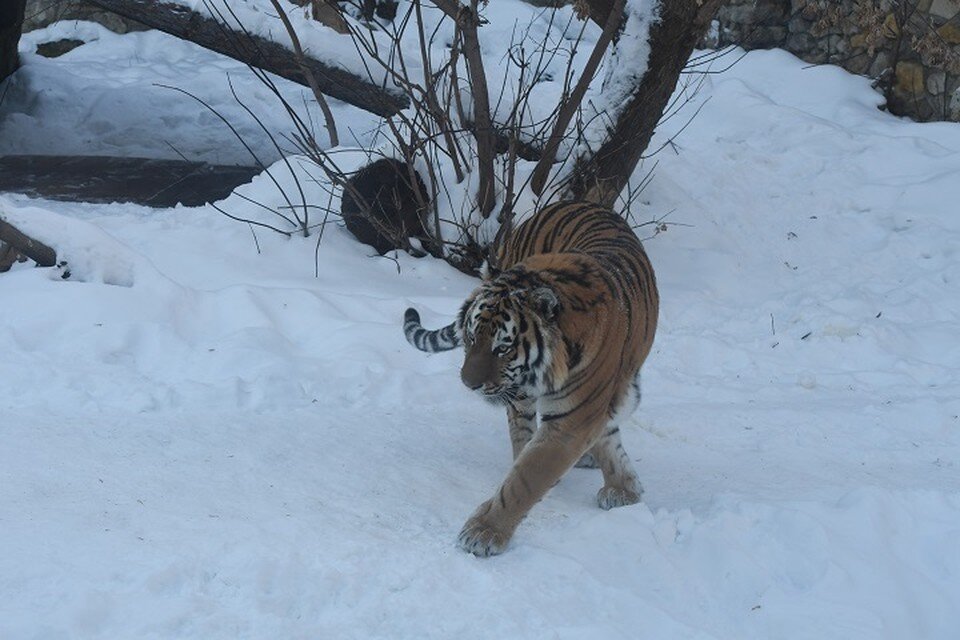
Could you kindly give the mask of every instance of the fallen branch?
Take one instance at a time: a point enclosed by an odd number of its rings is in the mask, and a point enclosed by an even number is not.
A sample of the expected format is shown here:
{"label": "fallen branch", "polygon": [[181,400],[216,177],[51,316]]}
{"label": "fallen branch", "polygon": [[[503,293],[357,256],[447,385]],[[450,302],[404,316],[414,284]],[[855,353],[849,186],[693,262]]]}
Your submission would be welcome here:
{"label": "fallen branch", "polygon": [[406,98],[376,85],[369,80],[305,56],[300,62],[295,52],[277,43],[243,31],[193,11],[180,4],[159,0],[88,0],[91,4],[248,64],[306,86],[311,86],[301,65],[310,69],[320,90],[325,94],[381,116],[389,117],[410,105]]}
{"label": "fallen branch", "polygon": [[16,249],[0,241],[0,273],[4,273],[10,270],[14,263],[25,260]]}
{"label": "fallen branch", "polygon": [[39,241],[25,234],[4,219],[0,218],[0,242],[7,244],[15,251],[33,260],[41,267],[50,267],[57,265],[57,258],[56,253],[53,249]]}

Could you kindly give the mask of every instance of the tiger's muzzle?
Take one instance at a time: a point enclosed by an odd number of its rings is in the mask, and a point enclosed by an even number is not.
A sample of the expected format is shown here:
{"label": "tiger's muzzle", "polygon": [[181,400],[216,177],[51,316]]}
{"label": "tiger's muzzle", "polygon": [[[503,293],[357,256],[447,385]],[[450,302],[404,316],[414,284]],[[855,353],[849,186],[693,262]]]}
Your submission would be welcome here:
{"label": "tiger's muzzle", "polygon": [[464,361],[461,371],[461,380],[469,389],[480,391],[487,395],[496,394],[499,390],[499,377],[500,359],[492,352],[490,335],[482,334],[477,337],[474,343],[467,347]]}

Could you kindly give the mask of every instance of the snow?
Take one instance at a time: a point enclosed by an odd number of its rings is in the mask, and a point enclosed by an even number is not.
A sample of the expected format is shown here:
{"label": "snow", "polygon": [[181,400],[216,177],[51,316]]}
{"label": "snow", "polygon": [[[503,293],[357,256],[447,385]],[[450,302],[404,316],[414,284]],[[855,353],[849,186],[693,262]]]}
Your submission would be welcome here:
{"label": "snow", "polygon": [[650,53],[649,34],[650,27],[658,21],[660,8],[658,0],[630,0],[625,7],[626,20],[621,33],[617,34],[617,46],[612,49],[604,67],[604,81],[602,85],[602,94],[596,98],[593,105],[598,112],[611,111],[606,117],[607,121],[615,121],[617,112],[629,98],[633,89],[646,72]]}
{"label": "snow", "polygon": [[[504,414],[471,395],[459,382],[457,353],[428,355],[412,350],[401,335],[402,311],[414,303],[429,327],[447,323],[475,281],[432,258],[374,257],[336,224],[325,225],[315,264],[316,238],[285,237],[228,220],[210,207],[155,211],[128,205],[65,204],[0,194],[0,212],[58,249],[72,273],[15,265],[0,285],[0,638],[735,638],[950,639],[960,627],[960,345],[956,338],[960,273],[960,126],[917,124],[882,113],[868,82],[833,67],[810,68],[784,52],[752,52],[728,71],[707,77],[698,96],[659,130],[650,148],[657,148],[700,113],[660,155],[654,178],[632,210],[637,224],[662,217],[667,229],[645,241],[660,283],[663,304],[655,349],[644,369],[644,403],[621,430],[645,488],[644,503],[603,513],[592,502],[601,479],[596,471],[574,469],[533,509],[504,555],[479,561],[453,546],[462,522],[502,479],[511,458]],[[186,49],[163,55],[150,33],[100,37],[119,54],[83,85],[154,117],[140,100],[145,86],[188,53],[198,75],[176,68],[181,86],[204,85],[223,61]],[[79,75],[88,44],[56,62],[29,57],[13,83]],[[184,139],[213,140],[217,125],[187,103],[175,106]],[[99,138],[92,119],[63,104],[74,125],[61,133],[65,148]],[[271,181],[262,175],[239,191],[269,204],[284,203]],[[256,215],[256,207],[235,194],[219,205],[238,215]],[[42,131],[52,131],[53,108],[33,116]],[[342,118],[362,129],[366,117],[343,106]],[[117,60],[135,51],[127,81]],[[209,85],[209,97],[230,102],[222,86]],[[323,189],[307,182],[309,198],[326,201]],[[290,185],[284,166],[274,166],[281,184]]]}
{"label": "snow", "polygon": [[[484,56],[491,114],[496,123],[507,123],[512,117],[519,120],[521,137],[528,140],[550,134],[541,130],[562,95],[569,93],[601,32],[594,23],[577,20],[572,5],[552,10],[513,0],[503,0],[492,3],[481,3],[481,50]],[[415,15],[410,2],[400,2],[397,19],[392,23],[376,19],[371,23],[355,20],[349,15],[356,7],[347,6],[349,26],[366,47],[358,47],[348,35],[340,34],[308,17],[308,10],[282,0],[281,4],[306,54],[315,59],[350,72],[377,85],[395,89],[397,84],[370,52],[374,51],[395,67],[402,66],[412,82],[424,87],[431,83],[443,101],[450,91],[448,74],[439,72],[449,60],[455,33],[453,22],[429,2],[422,5],[421,11],[431,64],[430,83],[426,79]],[[246,31],[292,49],[289,34],[271,4],[260,0],[172,0],[176,3],[209,17],[242,26]],[[631,0],[629,29],[624,36],[624,51],[634,67],[647,57],[646,33],[653,12],[653,0]],[[461,80],[461,99],[466,117],[472,118],[473,101],[468,88]],[[610,73],[612,87],[620,92],[629,78]],[[513,113],[517,96],[530,96],[520,114]],[[588,95],[588,99],[603,94],[599,82]],[[461,78],[467,71],[461,66]]]}
{"label": "snow", "polygon": [[[93,22],[64,21],[24,34],[19,44],[23,67],[11,77],[0,100],[0,154],[106,155],[202,161],[216,164],[257,166],[257,162],[218,117],[179,89],[200,98],[225,117],[258,154],[263,164],[270,165],[280,157],[267,135],[231,94],[230,83],[286,151],[294,146],[282,137],[291,128],[280,104],[243,64],[156,31],[116,34]],[[327,139],[322,129],[323,118],[317,106],[302,107],[311,95],[308,89],[277,77],[272,77],[286,99],[299,107],[305,120],[314,123],[321,141]],[[366,116],[336,100],[328,100],[336,118],[350,119],[360,142],[375,123],[373,116]],[[82,40],[88,43],[53,60],[34,53],[37,44],[67,38]],[[353,141],[353,133],[344,131],[343,139]]]}

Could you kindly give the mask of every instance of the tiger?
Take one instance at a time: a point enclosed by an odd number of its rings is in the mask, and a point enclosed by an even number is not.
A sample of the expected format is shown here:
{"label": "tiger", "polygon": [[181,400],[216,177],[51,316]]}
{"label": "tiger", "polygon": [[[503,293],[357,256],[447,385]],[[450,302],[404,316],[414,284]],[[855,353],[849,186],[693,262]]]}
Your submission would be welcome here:
{"label": "tiger", "polygon": [[482,558],[504,552],[520,522],[572,466],[600,467],[604,481],[596,502],[604,510],[640,502],[643,490],[631,461],[621,443],[618,422],[640,404],[639,370],[652,349],[658,319],[659,297],[653,268],[636,234],[624,218],[609,209],[592,203],[568,201],[547,205],[497,243],[488,262],[481,270],[482,282],[464,301],[454,322],[436,331],[423,328],[416,308],[406,309],[403,330],[408,341],[420,351],[437,352],[463,347],[465,354],[460,376],[463,384],[489,401],[506,407],[514,463],[500,487],[467,520],[456,541],[460,548]]}

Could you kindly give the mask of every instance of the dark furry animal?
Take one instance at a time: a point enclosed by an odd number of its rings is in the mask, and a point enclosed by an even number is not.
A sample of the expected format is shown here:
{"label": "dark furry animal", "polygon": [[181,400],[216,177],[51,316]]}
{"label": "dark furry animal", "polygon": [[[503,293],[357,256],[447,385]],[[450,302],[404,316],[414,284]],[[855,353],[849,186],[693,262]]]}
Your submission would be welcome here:
{"label": "dark furry animal", "polygon": [[[341,215],[348,229],[358,240],[375,248],[381,255],[393,249],[410,249],[409,237],[413,237],[428,240],[422,221],[421,210],[410,179],[410,174],[406,164],[397,160],[384,158],[364,167],[348,179],[341,202]],[[424,198],[429,198],[429,194],[421,178],[416,175],[417,187]]]}

